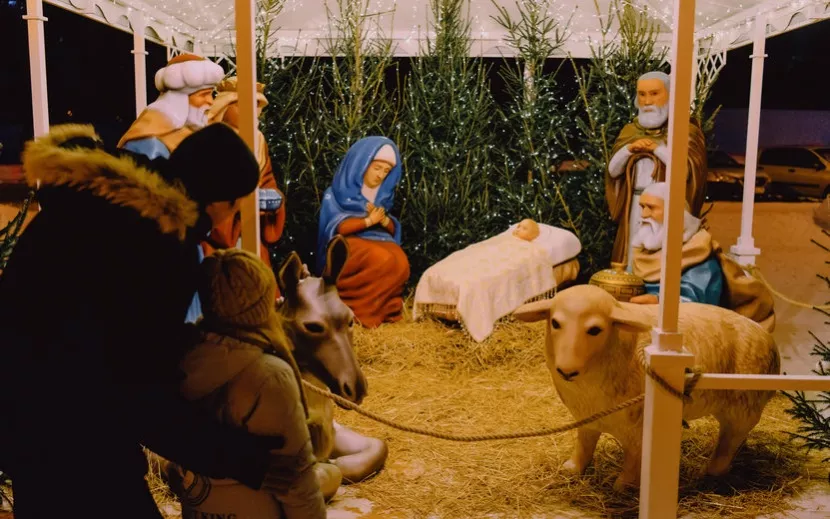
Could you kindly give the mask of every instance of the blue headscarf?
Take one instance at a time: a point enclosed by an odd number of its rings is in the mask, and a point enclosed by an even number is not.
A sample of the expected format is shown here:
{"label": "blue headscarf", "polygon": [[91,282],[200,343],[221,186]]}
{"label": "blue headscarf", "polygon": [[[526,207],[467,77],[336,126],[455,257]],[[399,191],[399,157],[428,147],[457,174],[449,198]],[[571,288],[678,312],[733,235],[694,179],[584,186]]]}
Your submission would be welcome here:
{"label": "blue headscarf", "polygon": [[377,190],[374,206],[384,208],[388,216],[394,223],[395,235],[391,236],[387,231],[373,227],[356,233],[361,238],[379,241],[394,241],[397,245],[401,245],[401,231],[399,221],[389,213],[393,207],[395,190],[402,174],[402,166],[399,150],[392,140],[379,136],[370,136],[360,140],[350,147],[335,173],[332,184],[324,193],[321,206],[317,242],[317,263],[318,274],[324,270],[326,259],[326,249],[330,241],[337,233],[338,226],[346,219],[352,217],[365,218],[368,212],[366,208],[368,201],[361,192],[364,181],[364,174],[380,149],[385,145],[390,145],[395,153],[396,163]]}

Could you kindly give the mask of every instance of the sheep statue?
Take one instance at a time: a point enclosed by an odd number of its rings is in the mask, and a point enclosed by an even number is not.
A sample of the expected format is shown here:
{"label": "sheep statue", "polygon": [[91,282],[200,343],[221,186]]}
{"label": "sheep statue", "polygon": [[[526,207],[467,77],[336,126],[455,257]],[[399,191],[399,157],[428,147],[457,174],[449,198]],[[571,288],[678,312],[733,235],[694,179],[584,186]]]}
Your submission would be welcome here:
{"label": "sheep statue", "polygon": [[[553,299],[525,304],[514,312],[514,317],[525,322],[547,320],[545,348],[546,362],[558,394],[575,419],[580,420],[632,398],[644,392],[645,374],[636,352],[651,342],[650,330],[657,324],[658,305],[640,305],[615,301],[613,296],[601,288],[589,285],[579,285],[560,291]],[[755,322],[727,309],[699,303],[680,303],[679,331],[683,334],[685,347],[695,355],[695,363],[710,373],[761,374],[779,374],[780,357],[772,336]],[[715,476],[726,474],[737,451],[761,417],[764,408],[775,391],[744,391],[706,390],[692,392],[693,401],[684,406],[683,417],[687,421],[713,414],[720,424],[718,443],[709,461],[706,473]],[[620,443],[624,452],[623,469],[613,485],[616,491],[639,486],[642,445],[643,405],[636,405],[578,429],[575,450],[561,468],[573,474],[582,474],[591,462],[601,433],[612,434]]]}

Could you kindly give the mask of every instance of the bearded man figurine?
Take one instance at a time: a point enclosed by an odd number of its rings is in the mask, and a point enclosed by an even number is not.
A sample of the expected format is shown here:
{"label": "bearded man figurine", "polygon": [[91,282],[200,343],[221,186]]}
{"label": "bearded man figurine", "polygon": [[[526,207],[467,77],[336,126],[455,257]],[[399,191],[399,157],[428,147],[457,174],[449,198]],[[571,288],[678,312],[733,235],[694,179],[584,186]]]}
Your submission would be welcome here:
{"label": "bearded man figurine", "polygon": [[155,77],[155,85],[160,93],[159,97],[140,114],[118,143],[118,147],[147,156],[152,159],[160,156],[167,158],[182,140],[208,123],[207,111],[213,103],[213,90],[216,84],[224,78],[224,71],[219,65],[205,58],[191,54],[182,54],[171,59],[165,67],[157,71]]}
{"label": "bearded man figurine", "polygon": [[[684,213],[683,243],[681,253],[680,301],[715,305],[732,310],[758,323],[771,334],[775,325],[774,302],[772,294],[763,282],[743,270],[728,254],[724,254],[720,246],[708,231],[702,227],[700,219],[692,215],[687,208]],[[633,273],[644,280],[646,293],[629,299],[632,304],[659,304],[663,246],[665,239],[665,203],[668,196],[668,186],[664,181],[647,186],[639,200],[642,218],[632,239],[633,247]]]}
{"label": "bearded man figurine", "polygon": [[[664,72],[648,72],[638,79],[635,106],[639,111],[638,117],[624,127],[614,144],[605,177],[607,202],[612,218],[618,226],[611,262],[626,265],[629,272],[633,271],[633,251],[631,243],[640,221],[639,198],[645,188],[655,182],[663,182],[666,178],[666,166],[669,162],[669,151],[667,144],[670,78]],[[693,119],[690,123],[687,185],[686,196],[690,211],[693,216],[699,217],[705,196],[706,178],[706,148],[703,134],[697,121]]]}

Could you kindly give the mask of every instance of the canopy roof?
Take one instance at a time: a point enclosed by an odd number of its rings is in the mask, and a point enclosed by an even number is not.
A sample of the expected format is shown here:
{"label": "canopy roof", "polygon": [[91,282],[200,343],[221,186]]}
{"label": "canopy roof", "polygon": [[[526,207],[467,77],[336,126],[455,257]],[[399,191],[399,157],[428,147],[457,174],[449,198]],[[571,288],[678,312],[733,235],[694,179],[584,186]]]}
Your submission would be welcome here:
{"label": "canopy roof", "polygon": [[[234,29],[234,0],[44,0],[49,3],[63,7],[129,32],[146,23],[145,36],[152,41],[172,48],[214,56],[230,52]],[[830,0],[697,0],[696,33],[701,49],[722,52],[750,43],[750,25],[759,13],[768,17],[768,35],[772,36],[830,17]],[[323,53],[321,40],[329,35],[327,6],[337,14],[337,0],[284,0],[283,9],[274,22],[276,44],[271,47],[271,54],[282,55]],[[392,37],[396,55],[417,55],[428,32],[429,0],[357,0],[367,2],[369,13],[379,13],[373,20],[383,35]],[[615,0],[597,0],[598,12],[594,0],[549,0],[550,13],[568,27],[569,37],[561,52],[578,58],[590,56],[590,43],[601,39],[601,26]],[[491,17],[498,14],[492,0],[469,0],[474,55],[495,56],[512,54],[513,50],[504,42],[505,30]],[[673,0],[620,0],[644,13],[659,25],[658,42],[669,47],[671,41]],[[513,16],[517,16],[516,0],[494,0]]]}

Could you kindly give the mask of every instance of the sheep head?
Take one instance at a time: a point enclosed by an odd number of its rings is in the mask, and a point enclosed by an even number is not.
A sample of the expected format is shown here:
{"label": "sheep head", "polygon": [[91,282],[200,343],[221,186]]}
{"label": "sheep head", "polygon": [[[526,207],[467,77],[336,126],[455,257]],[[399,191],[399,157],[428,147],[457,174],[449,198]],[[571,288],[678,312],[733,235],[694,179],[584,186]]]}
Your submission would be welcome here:
{"label": "sheep head", "polygon": [[588,285],[578,285],[558,292],[553,299],[525,304],[512,314],[521,321],[530,322],[547,320],[546,354],[549,370],[568,381],[590,371],[595,364],[600,363],[607,349],[615,346],[618,331],[637,332],[649,331],[653,326],[647,313],[638,310],[635,305],[624,305],[616,301],[612,295],[599,287]]}

